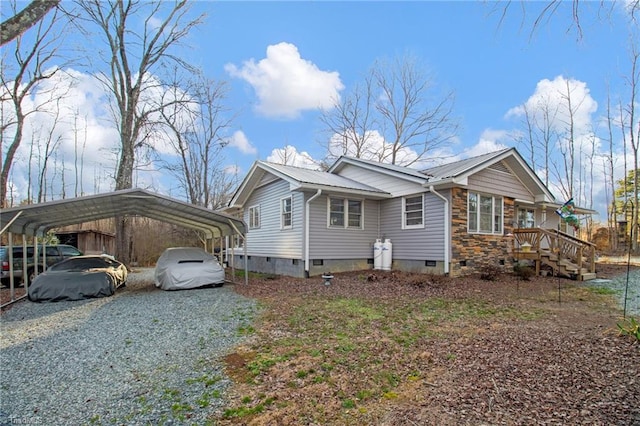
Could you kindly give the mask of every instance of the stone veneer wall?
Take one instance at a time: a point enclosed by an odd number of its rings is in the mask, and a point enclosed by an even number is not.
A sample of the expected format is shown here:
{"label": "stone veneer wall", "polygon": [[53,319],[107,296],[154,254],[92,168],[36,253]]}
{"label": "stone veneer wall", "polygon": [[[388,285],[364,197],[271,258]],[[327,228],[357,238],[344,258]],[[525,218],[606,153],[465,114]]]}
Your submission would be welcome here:
{"label": "stone veneer wall", "polygon": [[451,259],[450,276],[458,276],[478,272],[480,267],[487,265],[500,266],[502,262],[506,267],[511,264],[510,260],[511,240],[507,235],[513,231],[513,225],[515,217],[515,199],[504,197],[503,226],[503,235],[472,234],[467,232],[467,190],[462,188],[452,188],[452,194]]}

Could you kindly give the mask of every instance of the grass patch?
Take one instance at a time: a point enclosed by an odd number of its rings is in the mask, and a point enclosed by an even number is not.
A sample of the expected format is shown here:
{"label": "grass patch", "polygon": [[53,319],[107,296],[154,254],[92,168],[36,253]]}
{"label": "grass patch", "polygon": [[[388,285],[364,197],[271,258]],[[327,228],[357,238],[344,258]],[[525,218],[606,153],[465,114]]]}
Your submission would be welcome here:
{"label": "grass patch", "polygon": [[[248,378],[243,389],[251,395],[264,393],[263,397],[248,396],[227,409],[223,417],[227,419],[269,416],[264,410],[280,409],[277,404],[266,403],[278,393],[267,385],[276,377],[291,392],[306,393],[315,388],[322,389],[323,395],[333,395],[335,408],[341,408],[351,416],[368,411],[364,404],[372,404],[376,401],[394,401],[403,398],[405,388],[414,386],[422,381],[422,375],[434,361],[434,355],[425,354],[436,340],[472,335],[475,328],[482,329],[487,323],[499,320],[513,321],[526,320],[538,317],[541,311],[525,310],[474,299],[426,298],[373,298],[338,295],[315,295],[297,299],[295,303],[281,304],[276,300],[272,307],[265,310],[262,322],[269,325],[269,332],[255,331],[259,341],[250,351],[255,354],[244,366]],[[322,424],[331,416],[324,403],[314,403],[314,398],[305,398],[298,422]],[[449,364],[455,362],[455,355],[446,352],[437,355],[439,362]],[[330,423],[337,424],[349,420],[332,418]]]}
{"label": "grass patch", "polygon": [[588,291],[595,294],[600,295],[615,295],[620,291],[606,287],[592,286],[594,287],[587,287]]}

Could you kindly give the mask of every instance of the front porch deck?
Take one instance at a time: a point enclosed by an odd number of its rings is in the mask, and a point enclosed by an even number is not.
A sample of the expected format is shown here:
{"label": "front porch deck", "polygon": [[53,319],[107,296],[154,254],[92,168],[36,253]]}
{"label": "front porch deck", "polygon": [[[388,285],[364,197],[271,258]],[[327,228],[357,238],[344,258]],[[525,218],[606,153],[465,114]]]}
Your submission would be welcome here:
{"label": "front porch deck", "polygon": [[552,268],[554,275],[564,275],[580,281],[590,280],[596,278],[595,263],[596,248],[594,244],[569,235],[560,231],[540,228],[526,228],[513,230],[512,253],[514,260],[534,260],[536,276],[540,274],[541,266],[546,265]]}

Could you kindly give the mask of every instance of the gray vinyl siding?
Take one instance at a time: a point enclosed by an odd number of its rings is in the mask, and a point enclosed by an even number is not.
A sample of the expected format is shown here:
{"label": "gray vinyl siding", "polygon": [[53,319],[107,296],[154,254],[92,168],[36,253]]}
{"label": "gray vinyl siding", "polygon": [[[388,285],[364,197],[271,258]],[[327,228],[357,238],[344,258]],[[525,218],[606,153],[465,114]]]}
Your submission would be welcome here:
{"label": "gray vinyl siding", "polygon": [[369,170],[364,168],[351,165],[348,165],[341,169],[339,175],[349,178],[356,181],[365,183],[368,185],[389,193],[393,196],[400,196],[415,193],[421,191],[423,187],[418,183],[414,183],[404,179]]}
{"label": "gray vinyl siding", "polygon": [[[392,244],[392,258],[408,260],[444,260],[445,235],[444,230],[444,202],[436,196],[430,193],[424,193],[424,218],[425,224],[424,228],[414,229],[402,229],[402,197],[383,201],[381,205],[381,238],[390,240]],[[441,194],[448,198],[448,191]]]}
{"label": "gray vinyl siding", "polygon": [[[255,190],[245,204],[244,219],[247,224],[249,223],[248,211],[250,207],[260,205],[260,228],[248,229],[247,238],[248,255],[290,258],[301,259],[303,255],[303,239],[304,231],[303,224],[304,210],[302,193],[289,191],[289,183],[283,180],[278,180]],[[281,199],[288,196],[292,196],[292,227],[288,229],[281,229],[281,218],[280,205]]]}
{"label": "gray vinyl siding", "polygon": [[512,198],[531,202],[535,201],[534,196],[522,183],[517,177],[512,174],[488,168],[481,171],[469,177],[468,184],[469,191],[476,191],[489,194],[506,196]]}
{"label": "gray vinyl siding", "polygon": [[[311,260],[316,259],[368,259],[373,257],[373,245],[378,233],[378,201],[372,200],[363,200],[363,220],[364,224],[362,229],[338,228],[327,227],[327,195],[321,195],[312,201],[310,207],[310,244],[309,256]],[[348,197],[352,199],[361,199],[358,197]],[[314,195],[309,193],[308,197]]]}

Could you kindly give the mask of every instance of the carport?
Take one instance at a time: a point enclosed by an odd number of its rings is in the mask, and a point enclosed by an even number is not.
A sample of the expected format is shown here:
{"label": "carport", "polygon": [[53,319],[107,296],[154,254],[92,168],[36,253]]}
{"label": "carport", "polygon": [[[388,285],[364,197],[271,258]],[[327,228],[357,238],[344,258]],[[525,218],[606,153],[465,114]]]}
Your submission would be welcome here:
{"label": "carport", "polygon": [[[54,201],[0,210],[0,235],[8,232],[9,246],[13,245],[13,234],[35,237],[43,237],[50,230],[54,228],[118,216],[136,216],[145,217],[197,230],[203,233],[206,241],[213,242],[215,238],[238,235],[246,242],[245,237],[246,228],[243,220],[142,189],[127,189],[108,193]],[[247,260],[245,256],[245,283],[248,283]],[[13,279],[11,279],[11,304],[14,300]],[[26,257],[26,239],[22,238],[24,251]],[[34,244],[34,256],[37,260],[37,244]],[[9,262],[12,270],[14,262]],[[25,288],[29,284],[25,281]],[[10,256],[13,250],[9,250]]]}

